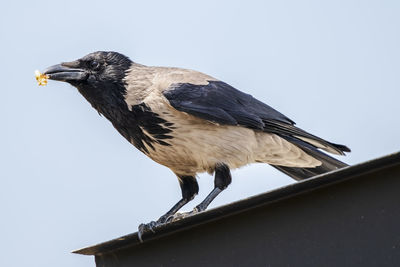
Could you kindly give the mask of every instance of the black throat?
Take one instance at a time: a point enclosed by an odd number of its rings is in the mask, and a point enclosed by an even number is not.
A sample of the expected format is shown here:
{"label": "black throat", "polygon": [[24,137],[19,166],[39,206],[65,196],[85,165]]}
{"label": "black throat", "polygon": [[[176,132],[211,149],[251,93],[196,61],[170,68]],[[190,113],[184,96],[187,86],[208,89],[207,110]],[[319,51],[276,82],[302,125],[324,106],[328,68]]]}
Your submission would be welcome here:
{"label": "black throat", "polygon": [[123,136],[131,143],[140,150],[147,154],[151,152],[148,150],[155,150],[155,143],[165,146],[170,146],[167,140],[173,137],[168,133],[172,132],[173,124],[168,122],[160,117],[157,113],[153,112],[145,103],[129,107],[125,101],[126,90],[127,86],[124,82],[103,82],[95,84],[97,86],[89,86],[89,84],[79,84],[75,85],[79,91],[98,112],[100,114],[107,118],[118,131]]}
{"label": "black throat", "polygon": [[95,84],[95,86],[88,83],[83,83],[75,85],[78,89],[78,90],[92,106],[96,110],[112,122],[116,122],[122,119],[126,114],[129,110],[127,105],[124,99],[124,95],[126,94],[126,85],[122,82],[101,82]]}

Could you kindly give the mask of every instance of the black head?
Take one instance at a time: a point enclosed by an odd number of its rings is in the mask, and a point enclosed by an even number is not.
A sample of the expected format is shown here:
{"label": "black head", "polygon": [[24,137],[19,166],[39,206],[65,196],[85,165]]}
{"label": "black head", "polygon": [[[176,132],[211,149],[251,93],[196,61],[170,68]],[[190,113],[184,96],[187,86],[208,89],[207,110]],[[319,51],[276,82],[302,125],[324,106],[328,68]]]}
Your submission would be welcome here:
{"label": "black head", "polygon": [[107,116],[107,110],[120,107],[125,104],[123,100],[123,96],[126,91],[124,81],[126,74],[133,62],[127,57],[119,53],[99,51],[87,55],[80,59],[70,62],[66,62],[56,65],[50,67],[45,70],[44,74],[48,75],[49,79],[67,82],[78,88],[79,92],[100,112]]}
{"label": "black head", "polygon": [[124,78],[126,72],[131,66],[132,62],[128,57],[116,52],[110,52],[98,51],[87,55],[80,59],[70,62],[66,62],[49,67],[43,73],[48,75],[49,79],[68,82],[75,86],[90,84],[94,86],[98,83],[119,81]]}

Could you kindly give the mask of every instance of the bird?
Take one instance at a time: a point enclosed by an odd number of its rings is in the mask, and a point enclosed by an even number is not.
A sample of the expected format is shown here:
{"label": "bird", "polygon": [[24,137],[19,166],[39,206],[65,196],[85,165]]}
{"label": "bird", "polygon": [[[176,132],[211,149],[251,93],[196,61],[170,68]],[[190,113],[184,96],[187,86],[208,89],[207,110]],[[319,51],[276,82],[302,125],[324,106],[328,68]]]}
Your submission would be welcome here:
{"label": "bird", "polygon": [[301,180],[348,166],[347,164],[332,157],[325,152],[342,156],[351,151],[347,146],[333,143],[309,133],[295,126],[295,122],[270,106],[216,78],[194,70],[172,67],[160,67],[148,66],[137,63],[121,53],[110,51],[96,51],[76,60],[55,65],[47,68],[43,73],[51,80],[66,82],[76,88],[98,113],[108,119],[116,130],[131,144],[154,161],[169,168],[177,177],[182,195],[181,199],[169,210],[157,220],[139,226],[139,234],[156,229],[180,218],[178,211],[198,194],[199,188],[196,178],[197,174],[206,172],[214,176],[214,188],[201,203],[197,205],[189,215],[204,211],[220,192],[226,189],[232,180],[231,170],[254,163],[266,163],[296,180]]}

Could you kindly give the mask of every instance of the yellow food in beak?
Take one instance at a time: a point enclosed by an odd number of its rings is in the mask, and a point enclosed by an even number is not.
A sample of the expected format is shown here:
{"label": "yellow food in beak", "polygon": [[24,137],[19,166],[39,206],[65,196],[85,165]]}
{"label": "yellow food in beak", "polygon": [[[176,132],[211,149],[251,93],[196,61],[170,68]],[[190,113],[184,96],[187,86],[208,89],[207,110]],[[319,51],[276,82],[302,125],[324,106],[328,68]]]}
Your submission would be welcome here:
{"label": "yellow food in beak", "polygon": [[35,71],[35,76],[39,86],[43,86],[47,85],[48,81],[48,75],[40,73],[40,71],[38,70]]}

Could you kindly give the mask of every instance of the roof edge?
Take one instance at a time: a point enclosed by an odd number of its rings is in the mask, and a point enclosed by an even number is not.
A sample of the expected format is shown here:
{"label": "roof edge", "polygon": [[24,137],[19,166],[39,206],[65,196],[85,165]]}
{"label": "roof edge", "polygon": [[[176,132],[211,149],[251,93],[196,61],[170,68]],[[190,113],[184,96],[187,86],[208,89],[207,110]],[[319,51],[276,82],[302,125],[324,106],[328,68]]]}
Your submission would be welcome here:
{"label": "roof edge", "polygon": [[[145,233],[142,237],[144,243],[148,241],[153,240],[178,232],[203,224],[265,205],[279,201],[323,187],[352,179],[366,173],[390,167],[394,165],[400,165],[400,152],[396,152],[373,160],[368,161],[320,175],[298,182],[261,194],[208,210],[156,228],[154,233]],[[71,253],[86,255],[97,255],[131,246],[140,245],[141,243],[136,232],[92,246],[76,250]]]}

